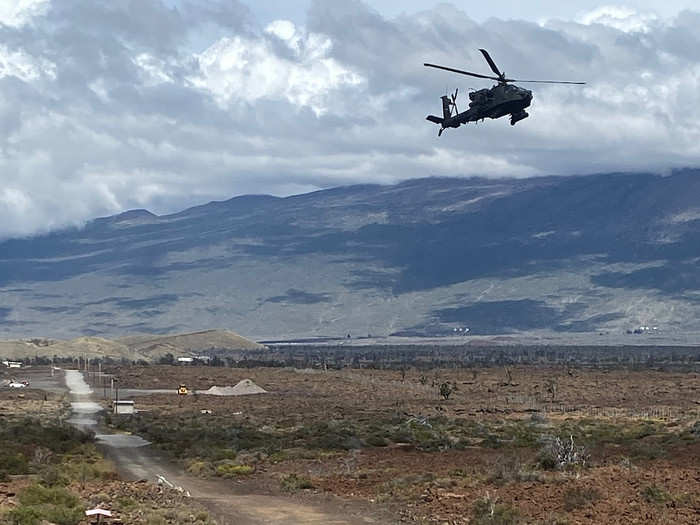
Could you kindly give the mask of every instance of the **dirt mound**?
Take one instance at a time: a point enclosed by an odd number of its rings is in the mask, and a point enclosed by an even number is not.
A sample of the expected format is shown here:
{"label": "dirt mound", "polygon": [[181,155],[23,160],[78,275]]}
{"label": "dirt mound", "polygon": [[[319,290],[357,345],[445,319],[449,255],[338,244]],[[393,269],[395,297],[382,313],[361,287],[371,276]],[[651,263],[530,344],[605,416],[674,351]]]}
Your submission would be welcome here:
{"label": "dirt mound", "polygon": [[208,395],[229,396],[247,395],[267,393],[267,391],[259,386],[249,379],[244,379],[232,387],[228,386],[221,387],[219,386],[213,386],[207,390],[200,392]]}

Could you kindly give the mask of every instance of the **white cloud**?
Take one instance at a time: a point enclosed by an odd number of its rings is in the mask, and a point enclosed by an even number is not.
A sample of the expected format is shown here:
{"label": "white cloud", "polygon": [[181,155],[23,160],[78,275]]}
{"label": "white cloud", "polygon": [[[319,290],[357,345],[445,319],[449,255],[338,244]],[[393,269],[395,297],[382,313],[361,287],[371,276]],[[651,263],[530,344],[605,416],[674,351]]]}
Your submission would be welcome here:
{"label": "white cloud", "polygon": [[273,44],[267,39],[259,38],[255,40],[239,36],[223,38],[197,56],[200,67],[200,74],[190,79],[196,86],[209,90],[223,106],[238,102],[254,103],[262,99],[283,99],[296,106],[309,107],[318,117],[329,110],[332,92],[347,86],[361,86],[363,78],[328,55],[332,46],[330,38],[317,34],[300,34],[292,23],[287,21],[275,21],[266,28],[266,32],[282,41],[290,51],[290,57],[276,53]]}
{"label": "white cloud", "polygon": [[0,45],[0,77],[13,76],[18,78],[23,81],[28,82],[39,79],[43,75],[55,80],[56,73],[54,64],[46,60],[37,59],[31,56],[22,50],[10,50],[6,45]]}
{"label": "white cloud", "polygon": [[19,27],[28,23],[35,17],[45,14],[48,9],[50,4],[50,0],[0,0],[0,23],[8,26]]}
{"label": "white cloud", "polygon": [[166,61],[158,58],[148,53],[139,53],[133,60],[136,65],[141,69],[144,75],[144,85],[150,85],[168,82],[173,82],[173,78],[167,71],[168,67]]}
{"label": "white cloud", "polygon": [[[251,27],[245,9],[233,0],[200,2],[148,0],[65,0],[4,3],[0,0],[0,172],[0,236],[31,234],[140,206],[162,213],[243,193],[271,193],[277,195],[357,182],[389,182],[430,175],[524,176],[626,170],[658,170],[700,164],[700,13],[687,10],[667,19],[626,8],[600,8],[574,21],[550,20],[543,24],[492,19],[479,24],[458,10],[441,8],[387,19],[358,1],[320,0],[314,2],[304,26],[280,19],[261,27]],[[440,94],[460,87],[459,109],[465,109],[467,88],[489,87],[489,82],[423,68],[427,60],[488,74],[488,68],[477,50],[486,47],[502,69],[520,77],[586,80],[586,87],[535,85],[531,117],[512,128],[505,119],[449,130],[438,140],[437,127],[423,119],[440,111]]]}
{"label": "white cloud", "polygon": [[296,26],[291,21],[285,20],[275,20],[269,24],[265,29],[266,33],[273,35],[286,43],[287,45],[298,53],[300,52],[302,35],[297,30]]}
{"label": "white cloud", "polygon": [[582,15],[578,18],[579,22],[586,25],[595,24],[600,24],[628,33],[632,33],[636,32],[647,33],[651,30],[654,25],[660,23],[660,17],[656,14],[652,12],[642,12],[626,6],[607,5],[597,8]]}
{"label": "white cloud", "polygon": [[29,198],[20,190],[12,188],[4,188],[0,194],[0,203],[14,214],[20,214],[20,215],[29,211],[31,202]]}

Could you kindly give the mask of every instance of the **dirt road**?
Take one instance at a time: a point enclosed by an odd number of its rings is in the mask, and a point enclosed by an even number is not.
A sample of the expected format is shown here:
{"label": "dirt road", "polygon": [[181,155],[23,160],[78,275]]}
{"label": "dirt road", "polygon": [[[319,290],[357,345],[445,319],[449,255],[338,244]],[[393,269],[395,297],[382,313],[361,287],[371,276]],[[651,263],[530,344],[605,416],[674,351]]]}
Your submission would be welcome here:
{"label": "dirt road", "polygon": [[291,498],[264,494],[236,494],[231,482],[220,480],[205,480],[189,476],[157,454],[147,441],[138,436],[122,434],[100,434],[95,416],[102,408],[93,399],[94,393],[84,380],[81,372],[76,370],[65,370],[65,383],[70,392],[73,411],[72,423],[82,428],[96,431],[98,440],[107,457],[114,461],[122,478],[129,480],[144,479],[155,482],[161,476],[168,483],[181,488],[206,507],[221,525],[256,525],[267,524],[294,525],[298,524],[355,525],[390,523],[377,517],[367,517],[371,510],[357,504],[342,501],[335,498],[325,503],[313,504],[296,501]]}

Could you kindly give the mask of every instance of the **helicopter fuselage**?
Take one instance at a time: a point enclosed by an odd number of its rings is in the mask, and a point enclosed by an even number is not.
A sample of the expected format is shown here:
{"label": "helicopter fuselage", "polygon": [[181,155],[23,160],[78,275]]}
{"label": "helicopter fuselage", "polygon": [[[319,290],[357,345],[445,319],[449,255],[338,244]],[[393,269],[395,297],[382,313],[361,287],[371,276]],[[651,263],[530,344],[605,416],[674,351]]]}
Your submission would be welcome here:
{"label": "helicopter fuselage", "polygon": [[489,89],[480,90],[470,93],[470,104],[469,109],[444,120],[444,127],[458,127],[469,122],[475,122],[487,118],[496,119],[511,114],[511,125],[529,116],[524,110],[532,104],[532,91],[510,84],[500,83]]}

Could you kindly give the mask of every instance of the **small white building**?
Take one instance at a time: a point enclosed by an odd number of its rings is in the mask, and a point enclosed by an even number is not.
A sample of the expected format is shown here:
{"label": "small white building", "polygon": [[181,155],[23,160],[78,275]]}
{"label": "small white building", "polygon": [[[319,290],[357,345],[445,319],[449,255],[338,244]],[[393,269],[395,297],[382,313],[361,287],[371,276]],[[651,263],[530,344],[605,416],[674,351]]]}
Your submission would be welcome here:
{"label": "small white building", "polygon": [[136,413],[135,404],[133,400],[121,400],[113,402],[113,414],[132,414]]}

